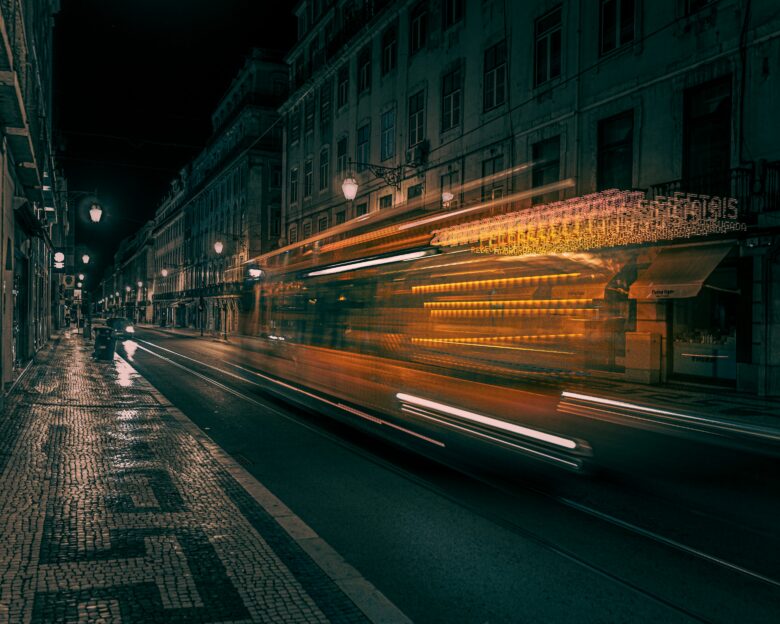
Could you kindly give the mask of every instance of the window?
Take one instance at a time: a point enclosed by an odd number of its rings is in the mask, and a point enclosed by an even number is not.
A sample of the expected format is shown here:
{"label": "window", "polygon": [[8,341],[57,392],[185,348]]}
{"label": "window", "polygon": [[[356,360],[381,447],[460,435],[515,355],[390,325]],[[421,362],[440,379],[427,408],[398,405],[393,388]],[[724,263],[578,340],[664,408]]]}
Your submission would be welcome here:
{"label": "window", "polygon": [[368,203],[364,202],[359,204],[356,207],[356,217],[362,216],[366,214],[367,214],[368,210],[367,209],[367,204]]}
{"label": "window", "polygon": [[457,23],[463,18],[464,8],[464,0],[443,0],[443,24],[445,29]]}
{"label": "window", "polygon": [[281,167],[274,166],[272,170],[272,188],[280,188],[282,181],[282,172]]}
{"label": "window", "polygon": [[461,73],[460,68],[457,68],[444,75],[442,82],[442,131],[447,131],[460,125],[461,109]]}
{"label": "window", "polygon": [[507,56],[506,41],[504,40],[487,49],[484,54],[483,106],[485,111],[490,110],[504,103],[506,98],[506,82],[507,78],[506,65]]}
{"label": "window", "polygon": [[320,88],[320,128],[322,132],[325,132],[330,126],[331,121],[332,89],[333,84],[331,79],[327,79]]}
{"label": "window", "polygon": [[713,0],[686,0],[685,5],[686,15],[690,15],[713,3]]}
{"label": "window", "polygon": [[392,202],[393,198],[392,194],[387,194],[379,198],[379,208],[383,209],[392,208]]}
{"label": "window", "polygon": [[307,221],[303,223],[303,225],[302,236],[304,240],[310,237],[312,232],[312,226],[311,221]]}
{"label": "window", "polygon": [[383,76],[396,68],[397,60],[397,25],[394,24],[386,29],[382,35],[381,46],[382,51],[381,62],[381,71]]}
{"label": "window", "polygon": [[442,206],[448,208],[453,208],[457,206],[459,202],[459,193],[458,184],[459,172],[449,172],[440,176],[441,196]]}
{"label": "window", "polygon": [[426,2],[421,2],[414,7],[410,14],[410,24],[409,28],[410,46],[410,53],[414,54],[425,47],[427,40],[427,25],[428,15]]}
{"label": "window", "polygon": [[313,132],[314,128],[315,102],[313,93],[306,96],[304,104],[304,132],[307,134]]}
{"label": "window", "polygon": [[408,187],[407,192],[407,201],[409,201],[422,196],[423,192],[423,187],[422,183],[419,183]]}
{"label": "window", "polygon": [[319,190],[321,191],[329,188],[330,176],[329,149],[326,147],[321,150],[320,154],[319,177]]}
{"label": "window", "polygon": [[[532,187],[537,188],[558,181],[560,177],[560,135],[532,144]],[[558,192],[554,192],[543,195],[537,195],[532,198],[532,204],[542,204],[558,200]]]}
{"label": "window", "polygon": [[409,147],[413,147],[423,141],[424,137],[424,91],[421,90],[409,98]]}
{"label": "window", "polygon": [[281,213],[279,208],[275,207],[272,212],[271,225],[271,235],[277,237],[281,234]]}
{"label": "window", "polygon": [[600,13],[600,53],[605,54],[630,42],[634,39],[635,21],[635,0],[601,0]]}
{"label": "window", "polygon": [[337,107],[340,108],[346,105],[348,100],[349,69],[347,63],[339,69],[338,76]]}
{"label": "window", "polygon": [[380,160],[386,160],[394,157],[395,153],[395,117],[396,111],[394,106],[393,108],[382,113],[381,118],[380,154]]}
{"label": "window", "polygon": [[312,193],[313,181],[313,161],[310,159],[305,161],[304,172],[304,197],[311,197]]}
{"label": "window", "polygon": [[293,243],[297,242],[298,238],[298,233],[297,226],[295,225],[291,225],[288,231],[288,237],[289,243]]}
{"label": "window", "polygon": [[335,224],[338,225],[345,223],[346,218],[345,211],[340,211],[336,213],[335,218]]}
{"label": "window", "polygon": [[503,155],[498,155],[482,161],[482,200],[486,201],[503,197],[506,183],[506,177],[502,175],[503,169]]}
{"label": "window", "polygon": [[[370,133],[370,124],[366,124],[358,128],[357,132],[356,151],[356,161],[359,163],[368,163],[370,159],[369,147]],[[363,165],[358,164],[356,168],[359,173],[367,168]]]}
{"label": "window", "polygon": [[345,174],[347,169],[347,154],[348,138],[343,136],[337,143],[337,173],[341,175]]}
{"label": "window", "polygon": [[298,168],[292,168],[290,172],[290,203],[293,203],[297,202],[298,196]]}
{"label": "window", "polygon": [[318,218],[318,224],[317,226],[318,232],[322,232],[326,230],[328,227],[328,217],[327,215],[323,215]]}
{"label": "window", "polygon": [[683,138],[682,173],[689,185],[707,189],[711,195],[730,195],[729,171],[731,161],[732,75],[727,75],[720,78],[686,89],[683,98]]}
{"label": "window", "polygon": [[632,189],[633,157],[633,110],[599,121],[598,128],[597,191],[613,188],[622,189]]}
{"label": "window", "polygon": [[290,126],[290,139],[291,143],[297,142],[300,138],[300,109],[296,106],[291,109],[289,122]]}
{"label": "window", "polygon": [[560,6],[535,21],[535,85],[539,85],[560,75],[561,71],[561,19],[562,11]]}
{"label": "window", "polygon": [[362,93],[370,89],[371,85],[371,52],[370,43],[359,51],[358,58],[357,72],[358,80],[358,93]]}

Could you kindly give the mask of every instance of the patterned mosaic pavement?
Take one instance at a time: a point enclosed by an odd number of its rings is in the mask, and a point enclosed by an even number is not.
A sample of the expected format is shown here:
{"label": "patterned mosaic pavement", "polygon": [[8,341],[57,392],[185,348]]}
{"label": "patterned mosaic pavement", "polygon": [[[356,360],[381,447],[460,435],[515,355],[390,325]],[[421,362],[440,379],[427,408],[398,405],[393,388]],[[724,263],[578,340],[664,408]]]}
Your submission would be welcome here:
{"label": "patterned mosaic pavement", "polygon": [[54,340],[9,399],[0,419],[0,621],[21,622],[405,622],[406,618],[281,503],[221,451],[122,360],[94,362],[80,336],[65,334]]}

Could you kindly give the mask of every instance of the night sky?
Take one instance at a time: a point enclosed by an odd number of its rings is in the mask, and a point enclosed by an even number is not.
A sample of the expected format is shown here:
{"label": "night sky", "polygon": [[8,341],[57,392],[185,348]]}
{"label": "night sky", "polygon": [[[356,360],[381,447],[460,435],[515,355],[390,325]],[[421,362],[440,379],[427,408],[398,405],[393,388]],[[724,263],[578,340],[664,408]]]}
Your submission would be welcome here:
{"label": "night sky", "polygon": [[153,215],[173,176],[204,146],[210,134],[210,115],[253,46],[287,51],[294,40],[293,1],[241,0],[63,0],[60,13],[55,17],[54,42],[54,130],[59,162],[72,190],[97,190],[106,210],[100,225],[91,224],[85,211],[77,216],[76,243],[87,246],[95,261],[89,278],[94,288],[105,266],[110,263],[120,241]]}

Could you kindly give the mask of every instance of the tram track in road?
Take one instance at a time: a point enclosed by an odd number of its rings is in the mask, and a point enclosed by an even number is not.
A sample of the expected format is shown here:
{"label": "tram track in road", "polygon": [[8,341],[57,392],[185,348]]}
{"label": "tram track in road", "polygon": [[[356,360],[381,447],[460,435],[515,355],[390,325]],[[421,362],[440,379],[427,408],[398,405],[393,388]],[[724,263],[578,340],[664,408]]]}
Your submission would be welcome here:
{"label": "tram track in road", "polygon": [[[501,525],[555,554],[628,589],[697,621],[712,621],[700,613],[645,587],[634,578],[617,573],[557,540],[548,538],[519,520],[516,510],[528,506],[528,495],[562,507],[581,518],[588,517],[588,526],[602,525],[600,532],[619,531],[623,540],[627,537],[651,543],[727,574],[735,574],[751,581],[777,590],[780,584],[777,579],[684,544],[677,540],[649,530],[598,509],[526,484],[512,483],[512,488],[483,478],[458,466],[446,466],[468,476],[470,496],[466,498],[445,487],[357,444],[319,425],[312,424],[302,417],[289,414],[274,406],[272,401],[259,400],[251,395],[259,391],[265,395],[269,390],[267,385],[234,372],[147,340],[137,339],[138,346],[143,351],[194,376],[218,389],[304,427],[366,459],[490,521]],[[227,383],[244,383],[251,389],[251,394],[232,387]],[[203,369],[226,377],[221,381],[208,374],[203,374]],[[225,359],[224,364],[233,367],[239,366]],[[496,505],[495,494],[503,501]],[[239,367],[249,374],[254,372],[244,367]],[[486,488],[490,494],[479,493]]]}

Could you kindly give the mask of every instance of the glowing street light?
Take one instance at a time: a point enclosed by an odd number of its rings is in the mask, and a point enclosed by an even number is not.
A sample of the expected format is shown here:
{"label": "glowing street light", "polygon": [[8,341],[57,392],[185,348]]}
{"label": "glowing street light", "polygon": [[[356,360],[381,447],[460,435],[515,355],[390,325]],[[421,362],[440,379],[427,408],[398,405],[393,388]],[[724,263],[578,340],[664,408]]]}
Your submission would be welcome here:
{"label": "glowing street light", "polygon": [[358,189],[358,185],[357,181],[353,178],[346,178],[342,184],[342,190],[346,200],[351,201],[355,199]]}
{"label": "glowing street light", "polygon": [[167,277],[169,273],[167,269],[165,268],[164,268],[161,270],[161,274],[163,277]]}
{"label": "glowing street light", "polygon": [[116,297],[119,297],[120,294],[119,291],[116,291],[115,294]]}
{"label": "glowing street light", "polygon": [[217,254],[221,254],[224,248],[224,246],[222,242],[218,240],[214,244],[214,249]]}
{"label": "glowing street light", "polygon": [[126,292],[131,292],[131,286],[127,285],[125,287]]}
{"label": "glowing street light", "polygon": [[78,279],[83,281],[85,278],[85,274],[79,272]]}
{"label": "glowing street light", "polygon": [[82,284],[83,285],[81,281],[77,282],[77,288],[82,288]]}
{"label": "glowing street light", "polygon": [[64,262],[65,258],[65,256],[63,252],[56,252],[54,255],[54,261],[57,262]]}
{"label": "glowing street light", "polygon": [[139,289],[143,287],[143,282],[139,280],[137,283],[137,285]]}
{"label": "glowing street light", "polygon": [[81,258],[83,263],[86,264],[88,264],[90,260],[90,257],[87,253],[83,254]]}
{"label": "glowing street light", "polygon": [[93,203],[90,208],[89,211],[90,220],[94,223],[98,223],[101,219],[102,215],[102,208],[97,203]]}
{"label": "glowing street light", "polygon": [[253,278],[257,278],[261,277],[263,272],[261,269],[257,268],[250,268],[248,272],[250,277]]}

